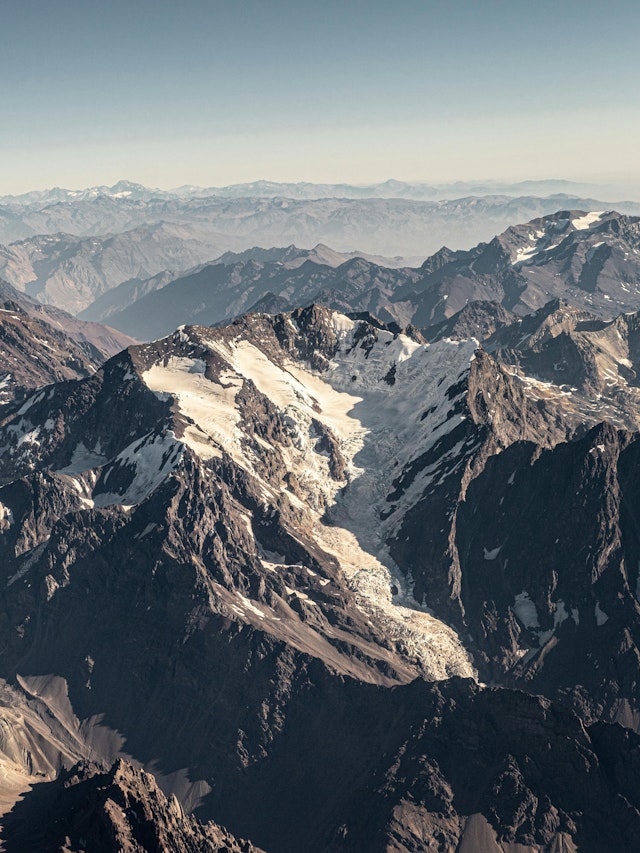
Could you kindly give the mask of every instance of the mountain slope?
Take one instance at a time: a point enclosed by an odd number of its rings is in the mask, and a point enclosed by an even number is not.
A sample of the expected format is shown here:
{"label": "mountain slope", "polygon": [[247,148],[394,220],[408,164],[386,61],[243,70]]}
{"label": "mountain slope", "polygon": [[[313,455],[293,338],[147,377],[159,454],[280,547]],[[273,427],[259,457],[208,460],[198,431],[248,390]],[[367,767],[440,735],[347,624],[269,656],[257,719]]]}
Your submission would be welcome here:
{"label": "mountain slope", "polygon": [[0,404],[22,399],[33,388],[61,381],[90,375],[109,357],[131,343],[132,339],[115,330],[98,324],[79,321],[59,309],[47,308],[18,292],[0,279],[0,371]]}
{"label": "mountain slope", "polygon": [[6,853],[13,851],[37,850],[41,853],[57,853],[62,850],[89,853],[110,853],[117,850],[121,853],[139,853],[171,850],[180,853],[261,853],[247,841],[238,841],[225,830],[213,823],[202,824],[185,814],[176,798],[167,799],[157,786],[154,777],[119,759],[108,771],[88,762],[78,764],[48,785],[40,786],[19,805],[6,823],[3,832]]}
{"label": "mountain slope", "polygon": [[[259,265],[272,262],[292,271],[307,261],[320,265],[331,267],[337,267],[356,256],[337,252],[323,245],[319,245],[310,250],[300,249],[294,246],[266,249],[254,247],[243,252],[226,252],[214,261],[180,274],[165,271],[144,281],[137,279],[125,282],[111,289],[95,300],[78,316],[83,319],[105,322],[113,315],[125,310],[147,294],[163,288],[174,280],[188,278],[206,269],[222,264],[241,271],[247,268],[250,272],[247,277],[249,283],[255,274],[255,267],[250,262],[255,262]],[[381,259],[369,258],[373,263],[392,265],[391,259]],[[234,272],[229,281],[229,286],[238,281],[238,277]],[[398,263],[403,259],[395,259]]]}
{"label": "mountain slope", "polygon": [[[283,727],[266,759],[245,769],[242,776],[217,793],[218,807],[236,824],[247,826],[267,841],[268,849],[340,851],[387,850],[491,853],[512,850],[515,843],[538,851],[631,849],[639,826],[637,779],[638,737],[617,727],[600,724],[585,730],[574,716],[537,698],[506,691],[484,690],[459,681],[430,685],[420,680],[394,691],[337,680],[320,672],[309,672],[306,684],[291,695]],[[158,790],[152,777],[120,760],[106,773],[85,762],[62,774],[56,782],[39,786],[14,808],[3,829],[6,851],[78,849],[104,852],[116,850],[256,851],[213,823],[200,824]],[[260,802],[261,809],[247,809],[249,802]],[[305,755],[305,761],[291,761],[294,755]]]}
{"label": "mountain slope", "polygon": [[392,306],[393,295],[399,287],[418,280],[417,271],[408,268],[392,269],[381,267],[362,258],[355,258],[335,267],[307,260],[293,267],[280,261],[261,262],[252,260],[230,264],[206,265],[194,272],[177,278],[157,291],[148,293],[132,305],[109,316],[109,323],[128,334],[135,334],[139,339],[150,340],[169,333],[179,324],[210,325],[240,315],[268,294],[275,294],[293,304],[306,304],[315,300],[339,310],[366,311],[390,320],[406,313],[404,305]]}
{"label": "mountain slope", "polygon": [[577,306],[610,318],[620,311],[638,310],[640,295],[640,219],[615,213],[588,213],[578,210],[566,210],[517,226],[511,227],[488,243],[480,245],[468,252],[442,251],[423,263],[421,283],[414,293],[408,287],[396,298],[407,298],[419,304],[411,321],[420,326],[439,321],[454,314],[471,300],[492,300],[517,313],[524,314],[541,307],[552,298],[562,298]]}

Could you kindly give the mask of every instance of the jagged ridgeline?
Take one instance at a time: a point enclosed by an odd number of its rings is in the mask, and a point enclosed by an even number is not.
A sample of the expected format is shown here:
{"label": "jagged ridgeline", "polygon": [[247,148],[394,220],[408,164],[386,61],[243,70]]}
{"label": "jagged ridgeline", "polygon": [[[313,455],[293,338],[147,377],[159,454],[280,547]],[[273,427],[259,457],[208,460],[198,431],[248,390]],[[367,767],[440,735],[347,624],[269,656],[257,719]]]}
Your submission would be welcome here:
{"label": "jagged ridgeline", "polygon": [[[240,837],[267,851],[481,851],[633,850],[640,828],[638,761],[638,565],[640,546],[637,519],[637,316],[606,321],[556,300],[525,318],[478,303],[426,334],[316,305],[279,314],[250,314],[220,328],[185,326],[159,341],[127,348],[89,376],[37,389],[0,410],[0,620],[5,808],[30,784],[64,773],[50,786],[34,786],[3,824],[6,850],[24,849],[25,838],[66,839],[79,850],[88,832],[105,841],[85,849],[251,850]],[[486,340],[451,337],[476,322]]]}
{"label": "jagged ridgeline", "polygon": [[316,302],[346,313],[367,311],[402,328],[410,324],[423,329],[439,324],[445,336],[449,319],[472,302],[498,302],[505,314],[525,315],[543,307],[550,299],[559,298],[600,317],[611,319],[619,312],[640,310],[640,219],[619,213],[564,210],[509,228],[498,236],[471,249],[455,251],[443,248],[419,266],[386,263],[372,258],[341,256],[322,247],[307,251],[288,249],[254,249],[241,254],[228,253],[217,260],[178,275],[160,274],[146,280],[127,282],[108,291],[82,312],[82,318],[105,322],[140,340],[152,340],[172,332],[178,323],[214,325],[251,310],[273,313]]}

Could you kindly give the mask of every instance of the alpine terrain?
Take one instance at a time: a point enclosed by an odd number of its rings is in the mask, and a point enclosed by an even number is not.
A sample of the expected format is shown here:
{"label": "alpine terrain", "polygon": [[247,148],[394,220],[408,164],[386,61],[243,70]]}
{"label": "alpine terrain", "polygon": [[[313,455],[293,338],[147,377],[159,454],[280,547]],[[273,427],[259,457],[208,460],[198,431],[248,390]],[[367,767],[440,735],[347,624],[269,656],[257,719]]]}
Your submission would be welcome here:
{"label": "alpine terrain", "polygon": [[134,340],[115,330],[97,323],[81,321],[57,308],[45,306],[17,291],[10,285],[0,279],[0,405],[25,396],[28,390],[54,382],[88,376],[102,364],[106,357],[113,355]]}
{"label": "alpine terrain", "polygon": [[[39,386],[0,408],[0,698],[5,850],[457,851],[633,851],[640,829],[640,519],[638,515],[640,314],[610,317],[555,297],[539,306],[489,301],[479,292],[457,312],[413,314],[423,328],[314,303],[288,310],[252,311],[222,325],[184,325],[151,342],[126,347],[92,373],[42,377]],[[568,246],[621,217],[571,216],[561,228]],[[535,232],[514,230],[509,269],[526,278],[516,254],[544,250]],[[401,272],[417,294],[433,272]],[[560,213],[539,226],[546,233],[568,218]],[[273,261],[236,260],[264,272]],[[284,273],[298,276],[308,260]]]}

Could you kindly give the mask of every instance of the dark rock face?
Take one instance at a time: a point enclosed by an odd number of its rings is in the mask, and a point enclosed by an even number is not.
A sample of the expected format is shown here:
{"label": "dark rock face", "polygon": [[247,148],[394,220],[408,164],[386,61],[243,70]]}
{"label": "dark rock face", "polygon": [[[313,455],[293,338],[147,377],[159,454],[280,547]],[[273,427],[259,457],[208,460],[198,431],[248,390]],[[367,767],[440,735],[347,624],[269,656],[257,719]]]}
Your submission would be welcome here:
{"label": "dark rock face", "polygon": [[0,482],[30,474],[36,469],[52,469],[67,473],[92,469],[113,458],[114,451],[120,452],[134,441],[161,433],[167,421],[169,407],[139,383],[123,378],[131,374],[131,358],[124,352],[82,383],[61,383],[31,394],[22,405],[14,404],[5,408],[0,428],[2,432],[2,455],[0,459]]}
{"label": "dark rock face", "polygon": [[268,291],[264,296],[260,297],[254,305],[249,309],[249,313],[260,313],[277,314],[292,310],[294,306],[287,300]]}
{"label": "dark rock face", "polygon": [[[279,729],[261,759],[240,763],[209,796],[209,804],[235,832],[251,833],[266,850],[350,851],[402,849],[412,851],[501,850],[518,843],[539,851],[633,849],[640,822],[637,788],[640,739],[628,730],[600,723],[586,730],[572,713],[552,707],[548,701],[509,690],[482,690],[469,682],[454,680],[436,685],[419,680],[393,690],[340,679],[318,664],[307,667],[303,681],[293,681],[282,707]],[[250,851],[257,849],[247,842],[236,841],[224,828],[186,816],[174,797],[164,797],[150,775],[120,760],[107,772],[84,762],[63,773],[55,782],[38,786],[5,819],[2,835],[7,851],[28,849],[59,850],[68,836],[67,849],[111,850]]]}
{"label": "dark rock face", "polygon": [[202,824],[192,817],[186,815],[175,797],[168,798],[160,791],[151,775],[120,760],[107,771],[92,763],[82,763],[63,773],[56,781],[40,786],[14,809],[2,832],[7,853],[13,851],[36,850],[48,853],[63,851],[85,851],[89,853],[161,853],[168,850],[178,853],[261,853],[258,849],[248,842],[236,839],[225,830],[213,823]]}
{"label": "dark rock face", "polygon": [[[592,320],[566,306],[554,304],[521,322],[517,331],[501,330],[486,342],[494,355],[478,352],[466,382],[465,418],[456,429],[468,452],[464,463],[425,491],[419,502],[407,512],[391,547],[395,559],[416,581],[415,593],[467,633],[476,650],[474,658],[483,679],[516,685],[566,701],[589,721],[603,717],[637,727],[639,613],[634,472],[637,453],[637,435],[617,425],[637,428],[637,396],[632,384],[635,316],[626,316],[610,323]],[[550,384],[563,341],[573,341],[575,386]],[[418,469],[434,462],[431,457],[416,461]],[[506,360],[518,363],[518,372],[504,365]],[[532,373],[548,383],[526,379]],[[512,348],[499,345],[519,339]],[[621,364],[617,380],[612,367]]]}
{"label": "dark rock face", "polygon": [[0,324],[0,342],[1,354],[0,403],[4,404],[23,399],[29,390],[58,381],[77,378],[90,375],[102,360],[101,354],[93,346],[79,344],[51,326],[31,318],[14,302],[7,300],[1,303]]}
{"label": "dark rock face", "polygon": [[[638,736],[620,737],[622,730],[603,729],[612,740],[605,745],[599,729],[597,742],[572,714],[553,708],[543,700],[515,692],[482,690],[456,680],[433,685],[420,681],[391,690],[335,680],[314,667],[305,685],[291,695],[282,730],[263,762],[252,765],[226,789],[211,795],[231,826],[244,826],[267,850],[382,851],[390,849],[456,851],[464,841],[474,850],[502,849],[496,844],[520,843],[541,850],[552,850],[564,842],[585,850],[632,849],[640,815],[630,772],[636,761]],[[241,790],[248,801],[260,801],[264,808],[243,815]],[[473,829],[481,824],[489,843],[472,847]],[[606,754],[615,754],[624,766],[613,770],[606,762]],[[278,826],[272,825],[274,813],[284,818]],[[623,740],[629,749],[628,758],[621,747]]]}
{"label": "dark rock face", "polygon": [[114,329],[99,323],[80,320],[65,311],[50,305],[44,305],[0,279],[0,300],[8,300],[18,307],[31,318],[36,319],[63,332],[79,344],[92,345],[102,354],[103,358],[110,357],[136,341]]}
{"label": "dark rock face", "polygon": [[423,330],[425,340],[432,342],[448,338],[459,340],[475,338],[481,343],[491,338],[500,330],[507,329],[519,325],[520,319],[514,314],[506,309],[498,302],[477,300],[469,302],[459,311],[451,317]]}
{"label": "dark rock face", "polygon": [[[594,428],[584,439],[541,452],[531,445],[510,449],[499,456],[470,484],[458,512],[456,543],[462,567],[462,597],[468,626],[477,626],[479,641],[484,647],[490,679],[503,667],[515,681],[538,693],[561,694],[588,718],[614,717],[631,724],[636,709],[638,624],[636,537],[632,526],[634,490],[631,484],[638,450],[630,435],[605,426]],[[530,462],[522,467],[523,456]]]}

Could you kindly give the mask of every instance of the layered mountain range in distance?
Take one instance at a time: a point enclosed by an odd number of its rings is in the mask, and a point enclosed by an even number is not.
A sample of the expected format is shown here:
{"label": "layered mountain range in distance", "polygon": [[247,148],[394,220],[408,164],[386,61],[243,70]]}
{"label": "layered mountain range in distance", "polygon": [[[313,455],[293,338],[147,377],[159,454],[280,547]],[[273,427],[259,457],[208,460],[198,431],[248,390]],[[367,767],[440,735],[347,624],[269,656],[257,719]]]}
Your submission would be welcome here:
{"label": "layered mountain range in distance", "polygon": [[467,251],[443,248],[418,267],[391,268],[361,257],[344,258],[320,246],[310,251],[290,247],[280,250],[252,250],[239,255],[229,254],[172,279],[164,273],[142,282],[128,282],[107,292],[78,316],[106,323],[138,339],[148,340],[170,332],[179,323],[213,324],[251,310],[284,309],[316,301],[346,312],[368,311],[381,319],[403,327],[410,323],[420,328],[446,320],[470,303],[479,300],[496,302],[512,313],[522,315],[537,309],[553,298],[562,298],[597,315],[611,319],[620,310],[640,309],[640,218],[609,212],[560,211],[522,225],[512,226],[498,236]]}
{"label": "layered mountain range in distance", "polygon": [[[221,251],[216,261],[106,285],[80,310],[91,291],[58,274],[49,292],[80,316],[34,301],[54,278],[41,275],[42,291],[13,279],[0,294],[0,571],[0,793],[2,842],[7,851],[180,851],[534,853],[635,850],[640,833],[640,478],[640,219],[626,212],[562,205],[470,248],[441,249],[417,266],[394,265],[320,246]],[[32,211],[76,201],[43,197],[8,202]],[[77,202],[130,200],[124,185]],[[199,198],[185,188],[176,198]]]}
{"label": "layered mountain range in distance", "polygon": [[[417,266],[444,245],[457,249],[469,249],[511,226],[563,210],[615,210],[625,215],[640,215],[640,204],[620,198],[605,201],[577,192],[585,187],[549,182],[501,187],[459,187],[466,195],[447,195],[432,201],[401,194],[397,181],[364,190],[356,197],[344,187],[309,185],[305,197],[295,194],[295,185],[251,184],[235,192],[209,189],[191,193],[160,192],[122,181],[113,187],[78,191],[57,190],[0,199],[0,276],[39,301],[54,304],[74,314],[114,287],[132,279],[143,281],[162,272],[178,274],[230,251],[243,252],[256,246],[296,246],[309,249],[321,242],[339,253],[363,256],[385,267]],[[563,190],[549,195],[551,189]]]}
{"label": "layered mountain range in distance", "polygon": [[187,185],[168,190],[149,187],[123,179],[111,186],[103,185],[77,190],[58,187],[15,195],[0,196],[0,204],[43,205],[61,202],[70,203],[100,197],[146,201],[156,198],[168,199],[193,197],[250,198],[265,198],[276,197],[298,199],[339,198],[410,198],[416,200],[445,200],[464,196],[502,194],[508,196],[574,194],[605,194],[601,197],[619,198],[620,189],[604,184],[548,179],[516,182],[492,181],[461,181],[445,184],[431,184],[424,182],[409,182],[390,179],[384,182],[357,185],[345,183],[277,182],[262,180],[219,187],[203,187]]}

